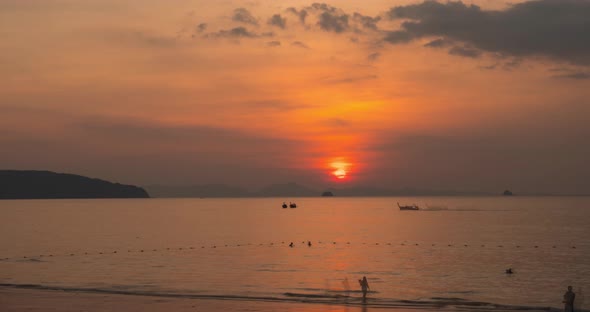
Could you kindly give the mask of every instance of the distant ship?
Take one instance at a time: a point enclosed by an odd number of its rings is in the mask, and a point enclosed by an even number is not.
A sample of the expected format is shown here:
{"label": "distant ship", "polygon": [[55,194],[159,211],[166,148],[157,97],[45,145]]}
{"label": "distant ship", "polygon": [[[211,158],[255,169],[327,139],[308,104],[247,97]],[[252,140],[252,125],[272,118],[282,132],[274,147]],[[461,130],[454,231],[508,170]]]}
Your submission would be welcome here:
{"label": "distant ship", "polygon": [[420,208],[418,206],[414,204],[415,205],[410,205],[400,206],[400,205],[398,202],[397,204],[400,210],[419,210]]}
{"label": "distant ship", "polygon": [[505,190],[503,193],[504,196],[511,196],[514,194],[509,190]]}
{"label": "distant ship", "polygon": [[323,192],[321,196],[324,197],[329,197],[334,196],[332,192],[328,191],[324,192]]}

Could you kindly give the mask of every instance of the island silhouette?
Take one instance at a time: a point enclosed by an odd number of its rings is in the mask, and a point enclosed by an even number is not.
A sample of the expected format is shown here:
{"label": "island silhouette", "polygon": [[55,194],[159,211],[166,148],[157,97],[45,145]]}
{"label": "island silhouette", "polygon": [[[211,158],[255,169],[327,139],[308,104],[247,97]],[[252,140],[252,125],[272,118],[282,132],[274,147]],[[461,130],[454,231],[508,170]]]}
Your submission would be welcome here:
{"label": "island silhouette", "polygon": [[0,199],[57,199],[80,198],[149,198],[150,196],[143,188],[131,185],[126,185],[82,176],[73,174],[59,173],[47,171],[0,170]]}

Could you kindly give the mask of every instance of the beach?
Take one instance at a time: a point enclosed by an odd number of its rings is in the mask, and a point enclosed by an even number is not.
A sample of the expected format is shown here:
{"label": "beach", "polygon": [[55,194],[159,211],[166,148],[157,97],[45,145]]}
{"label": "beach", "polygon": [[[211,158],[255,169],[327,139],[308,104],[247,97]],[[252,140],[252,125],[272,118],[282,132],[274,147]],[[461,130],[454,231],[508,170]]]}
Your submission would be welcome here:
{"label": "beach", "polygon": [[[368,311],[370,307],[359,305],[334,305],[288,302],[274,302],[255,300],[208,299],[173,298],[133,295],[103,294],[84,292],[68,292],[52,290],[42,290],[22,289],[7,287],[0,287],[0,307],[3,312],[20,312],[24,311],[35,312],[39,311],[82,312],[122,311],[133,312],[149,311],[202,312],[228,311],[269,312],[275,311],[294,312],[329,312],[343,311],[354,312]],[[400,312],[423,311],[415,309],[394,308],[387,309],[379,308],[378,311],[396,311]]]}

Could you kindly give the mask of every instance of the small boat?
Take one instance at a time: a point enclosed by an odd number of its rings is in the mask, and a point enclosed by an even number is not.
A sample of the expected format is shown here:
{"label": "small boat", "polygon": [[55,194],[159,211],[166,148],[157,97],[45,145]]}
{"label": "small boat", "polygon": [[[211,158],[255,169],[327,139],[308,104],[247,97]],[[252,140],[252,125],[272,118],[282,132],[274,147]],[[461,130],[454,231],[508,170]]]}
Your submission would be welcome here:
{"label": "small boat", "polygon": [[289,207],[292,208],[296,208],[297,207],[296,203],[291,203],[290,201]]}
{"label": "small boat", "polygon": [[284,202],[283,201],[282,208],[287,208],[288,207],[286,203]]}
{"label": "small boat", "polygon": [[418,206],[414,204],[415,205],[411,205],[401,206],[398,202],[397,204],[400,210],[419,210],[420,208]]}

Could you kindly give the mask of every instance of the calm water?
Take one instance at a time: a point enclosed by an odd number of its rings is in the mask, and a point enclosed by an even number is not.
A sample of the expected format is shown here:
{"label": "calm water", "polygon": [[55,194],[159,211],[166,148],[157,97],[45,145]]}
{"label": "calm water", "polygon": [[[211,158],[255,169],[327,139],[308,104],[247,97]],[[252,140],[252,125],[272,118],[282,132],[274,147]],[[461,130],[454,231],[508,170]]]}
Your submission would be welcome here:
{"label": "calm water", "polygon": [[[280,204],[289,198],[238,199],[59,200],[0,201],[0,283],[7,285],[29,284],[52,289],[100,291],[118,293],[134,293],[201,298],[229,298],[288,302],[296,301],[352,306],[361,303],[357,280],[366,274],[372,291],[366,305],[378,307],[441,307],[472,310],[505,310],[512,306],[560,308],[562,296],[567,285],[572,285],[585,309],[584,294],[590,284],[590,198],[582,197],[427,197],[415,198],[298,198],[296,209],[281,209]],[[424,211],[399,211],[395,202],[431,207]],[[517,273],[509,276],[503,272],[510,267]]]}

